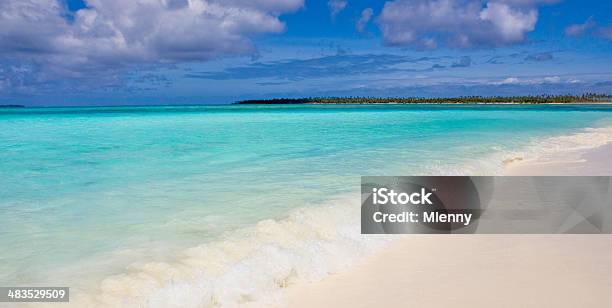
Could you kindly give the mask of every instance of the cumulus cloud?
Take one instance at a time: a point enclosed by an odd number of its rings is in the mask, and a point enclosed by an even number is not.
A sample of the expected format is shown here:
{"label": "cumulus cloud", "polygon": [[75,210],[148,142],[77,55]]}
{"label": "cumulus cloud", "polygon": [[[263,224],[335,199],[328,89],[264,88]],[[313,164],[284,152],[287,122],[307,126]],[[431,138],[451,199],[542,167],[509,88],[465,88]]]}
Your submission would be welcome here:
{"label": "cumulus cloud", "polygon": [[538,17],[538,5],[555,1],[521,0],[491,0],[487,1],[473,0],[397,0],[386,2],[378,21],[385,42],[390,45],[402,46],[411,45],[429,49],[441,46],[460,48],[509,45],[525,41],[527,33],[534,30]]}
{"label": "cumulus cloud", "polygon": [[358,32],[363,33],[365,29],[366,26],[370,20],[373,14],[373,10],[371,8],[367,8],[362,11],[362,12],[360,17],[356,24],[356,28]]}
{"label": "cumulus cloud", "polygon": [[573,24],[565,28],[565,34],[568,36],[579,36],[583,35],[586,31],[594,27],[595,23],[592,17],[589,17],[584,23],[578,24]]}
{"label": "cumulus cloud", "polygon": [[253,35],[282,32],[286,26],[278,18],[280,14],[297,10],[303,5],[303,0],[162,0],[143,0],[137,1],[115,0],[86,0],[86,7],[75,12],[69,21],[66,17],[66,8],[56,0],[2,0],[0,4],[0,53],[7,57],[37,59],[57,63],[70,63],[77,66],[99,66],[149,62],[170,62],[194,60],[207,60],[224,55],[241,55],[253,53],[254,48],[250,39]]}
{"label": "cumulus cloud", "polygon": [[330,13],[333,19],[338,13],[345,9],[348,4],[348,0],[329,0],[327,4],[330,10]]}

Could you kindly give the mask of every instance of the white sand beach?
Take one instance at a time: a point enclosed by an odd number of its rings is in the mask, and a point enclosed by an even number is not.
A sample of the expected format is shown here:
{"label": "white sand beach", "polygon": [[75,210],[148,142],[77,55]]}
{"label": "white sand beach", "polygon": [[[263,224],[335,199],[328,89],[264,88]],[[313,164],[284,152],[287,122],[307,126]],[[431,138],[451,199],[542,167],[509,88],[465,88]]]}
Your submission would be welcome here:
{"label": "white sand beach", "polygon": [[289,289],[287,307],[607,307],[612,305],[612,235],[458,235],[450,236],[428,235],[406,236],[397,243],[347,272],[333,275],[321,282],[298,286]]}
{"label": "white sand beach", "polygon": [[[612,307],[612,235],[412,235],[404,236],[387,248],[347,271],[334,274],[320,282],[298,285],[288,288],[286,306],[291,307],[511,307]],[[594,149],[569,152],[559,156],[567,159],[551,160],[518,160],[507,165],[506,175],[612,175],[612,143]]]}
{"label": "white sand beach", "polygon": [[605,176],[612,175],[612,142],[605,145],[582,153],[570,153],[569,159],[558,161],[517,161],[509,164],[505,174],[509,175],[560,175],[564,176],[579,175],[598,175]]}

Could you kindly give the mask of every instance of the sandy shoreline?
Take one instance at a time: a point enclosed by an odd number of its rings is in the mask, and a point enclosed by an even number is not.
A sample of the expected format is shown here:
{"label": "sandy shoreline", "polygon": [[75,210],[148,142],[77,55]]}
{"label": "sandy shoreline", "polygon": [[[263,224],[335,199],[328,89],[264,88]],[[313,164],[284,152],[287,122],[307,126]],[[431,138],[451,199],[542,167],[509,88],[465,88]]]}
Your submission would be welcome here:
{"label": "sandy shoreline", "polygon": [[[281,306],[297,307],[476,307],[612,307],[612,235],[415,235],[399,236],[398,241],[345,272],[333,274],[320,282],[291,286],[286,291],[286,300]],[[612,142],[593,149],[568,152],[560,156],[568,159],[537,161],[516,160],[506,165],[505,175],[612,175]]]}
{"label": "sandy shoreline", "polygon": [[452,236],[419,235],[402,238],[391,247],[370,258],[347,272],[333,275],[321,282],[298,286],[288,291],[287,307],[511,307],[610,307],[612,303],[612,252],[612,235],[466,235]]}
{"label": "sandy shoreline", "polygon": [[612,142],[605,145],[582,153],[569,153],[571,158],[564,161],[517,161],[510,163],[506,169],[506,175],[559,175],[563,176],[580,175],[601,175],[603,176],[612,175]]}

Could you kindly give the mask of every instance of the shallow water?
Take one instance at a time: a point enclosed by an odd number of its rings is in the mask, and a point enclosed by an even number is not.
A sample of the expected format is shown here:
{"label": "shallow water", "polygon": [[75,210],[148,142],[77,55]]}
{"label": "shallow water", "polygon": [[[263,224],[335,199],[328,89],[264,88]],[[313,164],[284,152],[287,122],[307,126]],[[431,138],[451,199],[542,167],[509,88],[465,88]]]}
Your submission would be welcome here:
{"label": "shallow water", "polygon": [[[157,261],[172,262],[183,257],[185,249],[204,244],[208,247],[232,239],[266,235],[269,225],[255,224],[269,218],[284,222],[274,228],[288,228],[286,219],[298,209],[326,204],[338,196],[357,195],[361,175],[492,174],[498,172],[503,158],[525,148],[534,156],[540,150],[534,143],[555,136],[573,134],[585,128],[612,125],[612,106],[453,106],[443,105],[321,106],[282,106],[99,107],[95,108],[36,108],[0,110],[0,280],[5,285],[69,285],[75,288],[90,289],[106,277],[127,272],[126,266]],[[290,241],[312,240],[307,233],[324,227],[313,222],[313,226],[297,228]],[[261,250],[253,249],[239,253],[236,263]],[[357,227],[345,232],[358,232],[358,221],[343,221]],[[325,220],[325,215],[306,214],[302,216]],[[548,144],[540,149],[545,152],[555,147]],[[237,263],[226,265],[226,269],[237,267]],[[598,142],[585,137],[581,142]],[[258,231],[237,231],[247,227]],[[233,277],[223,277],[230,285]]]}

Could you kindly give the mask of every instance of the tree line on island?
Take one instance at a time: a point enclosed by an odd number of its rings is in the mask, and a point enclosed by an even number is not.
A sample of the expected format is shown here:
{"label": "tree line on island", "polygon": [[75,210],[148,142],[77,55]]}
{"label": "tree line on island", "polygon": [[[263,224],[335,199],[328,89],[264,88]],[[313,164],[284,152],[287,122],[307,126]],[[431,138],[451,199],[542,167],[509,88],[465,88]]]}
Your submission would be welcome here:
{"label": "tree line on island", "polygon": [[23,105],[10,104],[6,105],[0,105],[0,108],[22,108],[26,107]]}
{"label": "tree line on island", "polygon": [[441,98],[407,97],[319,97],[297,98],[282,98],[266,99],[244,100],[233,103],[236,104],[501,104],[505,103],[510,104],[561,104],[584,103],[599,103],[612,101],[612,95],[592,93],[587,93],[580,95],[548,95],[526,96],[468,96]]}

